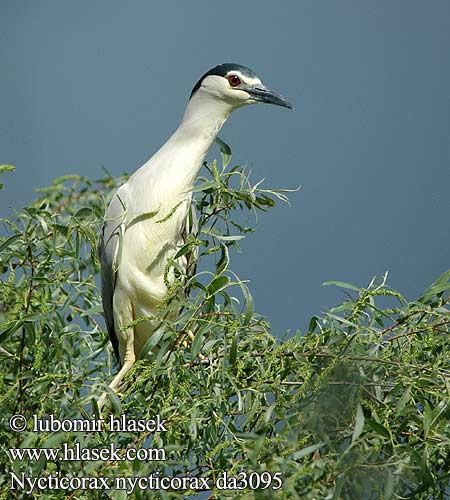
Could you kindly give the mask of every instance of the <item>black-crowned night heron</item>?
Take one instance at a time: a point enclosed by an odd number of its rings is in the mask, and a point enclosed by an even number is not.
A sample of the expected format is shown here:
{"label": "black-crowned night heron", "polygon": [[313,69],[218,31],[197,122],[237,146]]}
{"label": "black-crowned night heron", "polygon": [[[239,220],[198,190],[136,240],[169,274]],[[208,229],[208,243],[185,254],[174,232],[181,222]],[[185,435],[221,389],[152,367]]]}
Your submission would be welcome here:
{"label": "black-crowned night heron", "polygon": [[[168,259],[172,258],[186,241],[186,234],[193,229],[188,226],[188,214],[191,202],[193,185],[206,155],[216,136],[231,112],[242,106],[257,103],[266,103],[292,108],[283,97],[265,87],[253,71],[243,65],[227,63],[216,66],[205,74],[193,88],[185,113],[179,127],[162,147],[117,190],[107,210],[98,248],[101,268],[102,299],[107,328],[116,355],[122,367],[109,386],[115,392],[125,375],[131,368],[147,340],[159,326],[159,322],[151,319],[130,326],[137,318],[154,317],[157,308],[167,293],[164,277]],[[181,257],[177,263],[186,270],[188,265],[186,257]],[[104,404],[105,393],[98,404]]]}

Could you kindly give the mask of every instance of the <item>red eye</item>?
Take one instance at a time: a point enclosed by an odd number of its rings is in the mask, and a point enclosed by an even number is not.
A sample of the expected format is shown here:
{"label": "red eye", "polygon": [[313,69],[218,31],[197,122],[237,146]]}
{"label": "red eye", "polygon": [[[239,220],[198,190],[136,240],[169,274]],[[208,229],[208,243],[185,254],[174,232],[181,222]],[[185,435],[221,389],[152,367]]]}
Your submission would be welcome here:
{"label": "red eye", "polygon": [[228,78],[228,79],[230,86],[235,87],[239,85],[240,85],[241,81],[238,76],[234,75],[230,75]]}

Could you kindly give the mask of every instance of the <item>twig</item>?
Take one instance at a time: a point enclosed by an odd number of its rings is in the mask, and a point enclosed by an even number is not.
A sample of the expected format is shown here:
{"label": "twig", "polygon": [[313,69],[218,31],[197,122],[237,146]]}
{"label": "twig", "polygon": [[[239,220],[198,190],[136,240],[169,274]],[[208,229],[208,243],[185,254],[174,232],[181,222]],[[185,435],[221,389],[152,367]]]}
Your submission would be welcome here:
{"label": "twig", "polygon": [[428,332],[431,328],[431,330],[435,330],[435,329],[440,331],[443,333],[447,333],[446,331],[441,329],[437,328],[438,327],[450,324],[450,321],[444,321],[442,322],[434,324],[436,325],[431,325],[427,328],[423,328],[418,330],[411,331],[396,335],[385,340],[383,341],[386,342],[392,342],[392,341],[402,337],[409,336],[425,332]]}
{"label": "twig", "polygon": [[[25,328],[23,325],[22,330],[22,334],[20,344],[20,348],[19,371],[18,375],[19,385],[19,402],[20,414],[24,413],[23,412],[24,396],[24,388],[22,376],[23,372],[24,357],[25,341]],[[34,264],[31,246],[29,242],[27,248],[30,265],[30,278],[28,290],[26,298],[25,313],[28,313],[30,308],[34,284],[33,282],[34,274]]]}

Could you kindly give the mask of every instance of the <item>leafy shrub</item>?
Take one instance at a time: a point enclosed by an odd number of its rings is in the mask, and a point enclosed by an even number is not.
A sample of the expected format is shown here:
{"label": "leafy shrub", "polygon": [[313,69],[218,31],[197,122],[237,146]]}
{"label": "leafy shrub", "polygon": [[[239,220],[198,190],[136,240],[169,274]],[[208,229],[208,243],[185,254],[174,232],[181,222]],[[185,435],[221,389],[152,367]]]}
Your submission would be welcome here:
{"label": "leafy shrub", "polygon": [[[157,414],[165,422],[166,432],[124,430],[117,433],[106,425],[98,432],[32,432],[33,415],[67,420],[100,418],[95,402],[117,371],[103,326],[97,276],[96,240],[107,201],[104,196],[124,181],[107,176],[95,181],[75,175],[58,178],[51,186],[39,190],[40,198],[9,220],[2,219],[8,235],[0,241],[2,280],[0,302],[1,342],[0,409],[1,419],[1,492],[4,498],[24,498],[24,491],[10,489],[11,477],[110,477],[166,477],[207,478],[216,498],[387,499],[394,498],[445,499],[450,477],[450,372],[448,362],[448,294],[450,271],[442,275],[417,301],[409,302],[386,284],[386,277],[373,279],[366,288],[332,281],[326,284],[342,286],[349,298],[323,315],[312,317],[308,333],[279,339],[272,337],[267,321],[255,313],[248,286],[230,270],[230,252],[245,234],[255,230],[245,214],[269,209],[279,200],[287,201],[284,190],[263,190],[259,184],[251,185],[244,167],[229,168],[230,152],[226,145],[221,144],[223,167],[214,162],[206,165],[207,177],[200,179],[195,193],[200,229],[177,254],[199,249],[198,273],[185,284],[179,272],[157,317],[167,327],[159,337],[150,339],[140,360],[134,365],[120,396],[109,393],[111,405],[103,417],[126,415],[128,419],[154,419]],[[114,446],[122,458],[130,447],[165,451],[165,461],[160,454],[153,460],[52,460],[44,456],[13,461],[9,448],[62,448],[65,442],[69,448],[98,449]],[[25,498],[128,498],[125,490],[100,491],[91,486],[90,490],[35,490]],[[226,471],[229,477],[245,478],[259,489],[225,490],[214,487]],[[26,431],[13,433],[9,428],[8,419],[15,414],[23,414],[29,422]],[[185,498],[196,493],[192,490],[159,490],[160,498]],[[135,487],[132,499],[154,498],[155,492]],[[174,322],[167,319],[172,311],[181,311]],[[274,477],[282,477],[283,488],[273,490],[278,484]],[[190,299],[178,292],[185,286],[190,292]],[[263,489],[269,477],[271,484]]]}

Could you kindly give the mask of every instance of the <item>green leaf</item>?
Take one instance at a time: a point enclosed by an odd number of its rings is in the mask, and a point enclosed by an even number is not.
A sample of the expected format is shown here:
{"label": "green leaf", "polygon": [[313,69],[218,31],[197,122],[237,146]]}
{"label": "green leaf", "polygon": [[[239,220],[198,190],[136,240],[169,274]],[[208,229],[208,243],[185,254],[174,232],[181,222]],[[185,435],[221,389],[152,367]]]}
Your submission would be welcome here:
{"label": "green leaf", "polygon": [[222,290],[229,284],[230,280],[227,276],[222,275],[212,280],[212,281],[208,286],[208,293],[210,296],[215,295],[218,291]]}
{"label": "green leaf", "polygon": [[12,324],[10,322],[9,325],[11,325],[2,332],[0,332],[0,343],[2,343],[5,341],[13,334],[23,325],[23,321],[21,320],[17,320],[17,321]]}
{"label": "green leaf", "polygon": [[192,289],[197,288],[203,291],[204,292],[208,292],[208,291],[207,287],[202,284],[202,283],[197,280],[196,280],[191,283],[191,285]]}
{"label": "green leaf", "polygon": [[231,345],[229,355],[229,362],[230,366],[234,366],[236,362],[237,356],[237,334],[234,334]]}
{"label": "green leaf", "polygon": [[397,416],[402,414],[404,408],[409,401],[411,397],[411,386],[408,386],[404,391],[401,397],[398,402],[397,407],[397,413],[396,411]]}
{"label": "green leaf", "polygon": [[230,260],[229,256],[228,247],[224,244],[220,244],[221,255],[216,265],[216,274],[221,275],[227,268]]}
{"label": "green leaf", "polygon": [[146,356],[160,341],[165,332],[163,328],[161,327],[149,337],[144,345],[140,354],[139,359],[144,359]]}
{"label": "green leaf", "polygon": [[[159,212],[159,210],[155,210],[157,211],[152,211],[141,214],[132,219],[127,225],[127,229],[132,226],[138,223],[154,218]],[[158,221],[156,222],[160,222],[162,221]]]}
{"label": "green leaf", "polygon": [[359,292],[360,290],[361,289],[357,287],[354,285],[350,284],[340,281],[327,281],[321,284],[324,286],[336,286],[342,288],[348,289]]}
{"label": "green leaf", "polygon": [[355,422],[351,440],[352,444],[358,439],[362,432],[364,427],[364,424],[365,420],[363,411],[361,406],[358,402],[356,413]]}
{"label": "green leaf", "polygon": [[381,424],[378,422],[372,419],[365,419],[365,421],[369,427],[379,435],[388,438],[389,440],[391,436],[389,432],[386,428],[386,427]]}
{"label": "green leaf", "polygon": [[439,277],[425,292],[417,301],[418,302],[426,304],[430,302],[436,295],[439,295],[446,290],[450,289],[450,270],[448,270]]}
{"label": "green leaf", "polygon": [[111,404],[113,410],[116,415],[120,415],[123,413],[122,410],[122,405],[120,400],[116,393],[111,389],[108,386],[106,389],[107,396]]}
{"label": "green leaf", "polygon": [[178,251],[173,258],[176,259],[190,252],[194,246],[192,242],[189,242],[181,247]]}
{"label": "green leaf", "polygon": [[126,490],[115,490],[114,495],[114,499],[117,500],[127,500],[128,496]]}
{"label": "green leaf", "polygon": [[91,215],[93,211],[91,207],[90,207],[85,206],[81,207],[75,212],[74,217],[77,218],[83,218],[87,217]]}
{"label": "green leaf", "polygon": [[201,229],[201,233],[211,235],[220,240],[227,241],[236,241],[245,238],[245,235],[223,235],[218,228],[212,227],[204,227]]}
{"label": "green leaf", "polygon": [[342,500],[342,497],[340,496],[346,480],[346,475],[344,474],[340,474],[337,479],[336,481],[336,485],[334,489],[332,499],[330,500]]}
{"label": "green leaf", "polygon": [[436,422],[440,416],[447,408],[449,403],[445,400],[441,400],[434,408],[429,405],[426,401],[424,405],[423,418],[423,423],[424,433],[426,437],[429,437],[431,429]]}
{"label": "green leaf", "polygon": [[394,478],[392,472],[389,468],[387,468],[386,473],[387,477],[385,481],[384,490],[384,497],[385,499],[389,499],[394,498]]}
{"label": "green leaf", "polygon": [[216,137],[215,141],[219,144],[220,148],[220,152],[222,157],[223,167],[226,168],[230,162],[231,160],[231,149],[229,145],[227,144],[217,136]]}
{"label": "green leaf", "polygon": [[24,235],[20,233],[16,233],[8,238],[0,244],[0,252],[1,252],[8,247],[14,242],[22,238],[23,236]]}
{"label": "green leaf", "polygon": [[322,448],[326,445],[325,444],[324,442],[321,442],[314,445],[309,446],[298,451],[292,454],[292,459],[296,461],[297,461],[303,458],[308,455],[309,455]]}
{"label": "green leaf", "polygon": [[204,338],[204,333],[208,331],[210,327],[208,326],[210,325],[206,324],[202,326],[201,326],[195,334],[194,338],[191,345],[191,359],[194,360],[197,356],[203,344]]}
{"label": "green leaf", "polygon": [[[4,173],[6,171],[14,171],[15,169],[15,167],[11,165],[0,165],[0,174]],[[2,183],[0,183],[0,191],[4,189],[4,184]]]}
{"label": "green leaf", "polygon": [[253,319],[254,311],[254,301],[252,296],[248,288],[245,283],[241,282],[240,281],[240,286],[245,300],[244,315],[244,319],[243,324],[246,325],[250,324],[252,317]]}
{"label": "green leaf", "polygon": [[160,224],[165,222],[171,218],[177,210],[183,203],[183,200],[182,200],[173,207],[168,214],[161,219],[157,220],[156,223]]}
{"label": "green leaf", "polygon": [[100,304],[97,305],[87,309],[81,313],[81,315],[82,317],[87,316],[94,314],[99,314],[103,313],[103,306]]}
{"label": "green leaf", "polygon": [[245,235],[215,235],[219,240],[226,241],[237,241],[241,240],[245,238]]}
{"label": "green leaf", "polygon": [[192,190],[193,193],[201,191],[207,191],[207,190],[212,188],[215,189],[219,187],[219,186],[216,181],[212,180],[213,181],[207,181],[200,184],[194,187]]}
{"label": "green leaf", "polygon": [[64,236],[67,236],[69,232],[69,226],[57,223],[56,222],[53,226],[56,231],[60,233]]}
{"label": "green leaf", "polygon": [[320,318],[317,316],[313,315],[311,318],[308,328],[308,332],[309,332],[313,333],[319,324]]}
{"label": "green leaf", "polygon": [[1,166],[0,164],[0,173],[2,173],[6,171],[15,171],[15,166],[6,164],[2,164]]}

